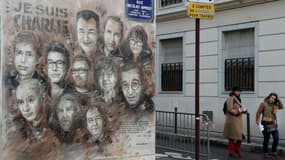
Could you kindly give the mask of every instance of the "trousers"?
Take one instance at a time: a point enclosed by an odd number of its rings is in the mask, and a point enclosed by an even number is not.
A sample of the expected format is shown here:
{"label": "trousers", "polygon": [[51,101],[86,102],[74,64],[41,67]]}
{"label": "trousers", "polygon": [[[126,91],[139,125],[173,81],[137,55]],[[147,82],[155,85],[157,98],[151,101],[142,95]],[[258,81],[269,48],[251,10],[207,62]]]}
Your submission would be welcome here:
{"label": "trousers", "polygon": [[241,149],[241,145],[242,141],[240,140],[228,139],[228,150],[230,155],[234,155],[235,153],[239,155],[240,155]]}
{"label": "trousers", "polygon": [[263,153],[268,153],[269,149],[268,148],[270,137],[271,134],[273,138],[272,149],[271,151],[273,152],[273,153],[277,151],[277,149],[279,142],[279,134],[278,130],[268,132],[266,128],[265,128],[262,133],[263,133]]}

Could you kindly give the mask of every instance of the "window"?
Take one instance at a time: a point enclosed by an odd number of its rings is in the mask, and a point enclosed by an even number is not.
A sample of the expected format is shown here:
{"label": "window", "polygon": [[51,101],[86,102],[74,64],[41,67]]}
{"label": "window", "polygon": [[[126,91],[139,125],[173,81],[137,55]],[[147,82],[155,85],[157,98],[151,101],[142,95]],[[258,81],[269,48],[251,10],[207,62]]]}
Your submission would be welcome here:
{"label": "window", "polygon": [[161,7],[164,7],[176,4],[181,3],[182,3],[182,0],[160,0],[160,3]]}
{"label": "window", "polygon": [[233,85],[239,85],[243,91],[254,91],[254,78],[255,74],[254,69],[255,60],[254,55],[254,28],[245,29],[230,31],[223,31],[223,46],[222,50],[224,58],[224,87],[225,91],[229,91]]}
{"label": "window", "polygon": [[182,38],[174,38],[172,39],[168,39],[160,40],[160,59],[161,65],[160,63],[161,77],[161,91],[182,91],[183,85],[183,77],[182,48]]}

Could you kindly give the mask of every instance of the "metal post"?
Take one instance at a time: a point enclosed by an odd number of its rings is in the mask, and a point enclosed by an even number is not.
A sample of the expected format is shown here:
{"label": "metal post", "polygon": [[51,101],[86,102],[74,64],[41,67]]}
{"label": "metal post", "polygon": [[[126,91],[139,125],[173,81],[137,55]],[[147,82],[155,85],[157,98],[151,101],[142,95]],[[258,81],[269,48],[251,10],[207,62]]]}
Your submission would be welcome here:
{"label": "metal post", "polygon": [[207,159],[209,160],[211,157],[210,144],[210,139],[209,126],[209,118],[207,121],[207,152],[208,156],[207,154],[208,158]]}
{"label": "metal post", "polygon": [[177,131],[177,107],[175,107],[174,110],[174,123],[175,121],[174,128],[174,132],[176,135]]}
{"label": "metal post", "polygon": [[250,126],[250,113],[245,114],[247,115],[247,142],[250,143],[251,143],[251,139]]}
{"label": "metal post", "polygon": [[195,30],[196,34],[195,35],[196,39],[195,46],[195,159],[198,160],[199,160],[200,150],[200,128],[199,103],[199,95],[200,97],[199,89],[200,81],[199,77],[200,77],[199,73],[200,63],[200,19],[198,18],[196,18],[196,25]]}

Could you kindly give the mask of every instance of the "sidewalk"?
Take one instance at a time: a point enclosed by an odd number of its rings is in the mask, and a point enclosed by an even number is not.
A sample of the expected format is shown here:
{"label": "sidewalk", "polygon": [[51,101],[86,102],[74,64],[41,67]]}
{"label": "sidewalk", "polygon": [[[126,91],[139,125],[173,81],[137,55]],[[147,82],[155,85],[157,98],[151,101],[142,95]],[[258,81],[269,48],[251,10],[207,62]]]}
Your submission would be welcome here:
{"label": "sidewalk", "polygon": [[[227,148],[227,141],[224,139],[211,139],[211,148],[210,146],[211,151],[210,160],[228,160],[230,159],[228,155]],[[249,143],[243,142],[242,147],[242,158],[238,158],[241,160],[257,160],[264,159],[261,146],[262,144],[253,143]],[[156,152],[157,153],[156,160],[193,160],[194,155],[189,155],[191,154],[184,153],[163,149],[157,149]],[[279,147],[279,152],[281,156],[281,159],[285,159],[285,149],[281,147],[280,149]],[[204,157],[200,157],[201,160],[205,160],[208,158]]]}
{"label": "sidewalk", "polygon": [[[262,156],[262,142],[258,143],[255,142],[247,143],[245,140],[242,144],[242,151],[246,154],[250,153],[254,154],[261,154]],[[211,138],[211,149],[216,146],[220,146],[225,148],[226,150],[227,148],[227,139],[219,139]],[[285,152],[285,148],[281,146],[278,146],[278,153],[279,153],[284,156],[283,158],[285,158]],[[272,140],[271,138],[269,145],[269,151],[271,148]]]}

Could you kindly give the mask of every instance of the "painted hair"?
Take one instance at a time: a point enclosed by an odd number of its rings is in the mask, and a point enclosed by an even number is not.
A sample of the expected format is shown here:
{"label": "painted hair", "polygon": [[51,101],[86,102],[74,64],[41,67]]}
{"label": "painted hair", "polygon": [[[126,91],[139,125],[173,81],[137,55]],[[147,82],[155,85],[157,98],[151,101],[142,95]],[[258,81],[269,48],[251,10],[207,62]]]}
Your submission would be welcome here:
{"label": "painted hair", "polygon": [[[105,105],[104,107],[103,103],[96,103],[92,105],[91,105],[87,111],[85,116],[87,116],[87,113],[92,111],[94,112],[98,112],[102,118],[103,120],[103,129],[107,129],[108,128],[107,124],[108,126],[108,116],[106,110],[104,109]],[[86,122],[87,124],[87,120],[86,118]]]}
{"label": "painted hair", "polygon": [[[28,88],[29,89],[33,92],[39,97],[40,102],[40,113],[36,113],[39,114],[41,116],[46,113],[48,113],[49,109],[49,108],[44,105],[47,105],[47,101],[45,87],[38,79],[26,79],[28,80],[23,80],[18,86],[16,89],[16,91],[26,89]],[[18,112],[17,114],[19,114]],[[17,96],[16,97],[17,99]]]}
{"label": "painted hair", "polygon": [[[85,127],[86,133],[83,137],[83,140],[86,142],[99,144],[102,143],[111,143],[110,134],[111,136],[112,131],[110,130],[110,126],[109,117],[107,113],[106,106],[105,107],[103,103],[91,103],[90,105],[89,103],[89,108],[86,113],[85,116],[86,121],[84,125]],[[92,136],[90,132],[87,128],[87,123],[88,119],[87,118],[87,113],[89,112],[98,112],[102,118],[103,125],[102,129],[103,129],[102,133],[103,135],[100,139],[96,139],[96,141],[90,141],[92,137]]]}
{"label": "painted hair", "polygon": [[52,51],[58,52],[62,54],[64,58],[65,64],[67,69],[69,68],[70,60],[70,54],[69,52],[63,43],[59,42],[50,42],[47,47],[45,52],[46,56],[45,54],[45,60],[47,60],[48,53]]}
{"label": "painted hair", "polygon": [[120,41],[123,37],[124,27],[123,21],[119,18],[121,17],[115,16],[108,16],[104,24],[104,32],[105,30],[106,25],[109,20],[112,20],[118,23],[119,23],[120,28],[120,32],[121,36]]}
{"label": "painted hair", "polygon": [[42,102],[43,99],[46,95],[45,88],[44,86],[39,80],[35,79],[32,78],[32,79],[23,80],[19,85],[16,90],[18,90],[22,88],[23,86],[27,87],[32,90],[36,92],[38,96],[40,96]]}
{"label": "painted hair", "polygon": [[39,56],[36,58],[40,58],[42,54],[41,51],[42,48],[40,39],[38,35],[37,36],[34,32],[26,31],[22,31],[24,32],[19,32],[16,36],[14,40],[14,51],[16,51],[16,44],[24,42],[27,43],[31,43],[36,51],[37,56]]}
{"label": "painted hair", "polygon": [[147,46],[148,37],[146,32],[144,28],[142,26],[138,25],[137,25],[133,27],[132,27],[127,37],[128,40],[134,37],[137,39],[138,39],[142,40],[143,44],[143,48],[146,48]]}
{"label": "painted hair", "polygon": [[75,112],[80,112],[80,110],[79,105],[80,105],[77,100],[76,96],[70,93],[63,93],[65,94],[61,95],[56,103],[56,107],[59,105],[62,100],[64,100],[72,102],[74,109]]}
{"label": "painted hair", "polygon": [[[127,64],[123,64],[125,65],[121,67],[120,76],[121,81],[121,85],[122,85],[123,79],[122,74],[125,72],[127,72],[134,69],[138,75],[139,77],[140,85],[142,89],[142,92],[140,96],[140,102],[141,104],[145,96],[145,84],[143,72],[141,67],[135,63],[129,63]],[[124,101],[127,102],[127,101],[124,94],[123,95],[122,87],[123,86],[121,86],[121,90],[123,97]]]}
{"label": "painted hair", "polygon": [[76,21],[77,23],[80,18],[81,18],[87,21],[91,19],[94,19],[96,22],[96,28],[99,29],[100,24],[100,20],[98,14],[93,11],[89,10],[82,10],[78,12],[76,16]]}
{"label": "painted hair", "polygon": [[72,77],[72,68],[73,64],[77,61],[85,61],[87,63],[89,71],[88,72],[87,88],[89,89],[93,89],[94,85],[94,79],[93,68],[90,59],[86,56],[80,53],[80,54],[75,55],[72,59],[70,66],[69,73],[69,77],[68,75],[71,85],[75,85],[73,84],[75,83]]}
{"label": "painted hair", "polygon": [[135,38],[136,41],[138,39],[142,41],[142,50],[138,58],[139,61],[144,61],[150,59],[152,59],[152,53],[150,48],[148,45],[148,38],[147,33],[143,27],[139,25],[135,25],[137,26],[132,27],[129,32],[127,37],[119,49],[125,63],[129,63],[133,61],[133,58],[134,56],[130,48],[130,40],[134,38]]}
{"label": "painted hair", "polygon": [[121,76],[123,72],[126,72],[130,70],[135,69],[137,72],[139,76],[139,78],[141,82],[143,90],[144,92],[145,88],[144,83],[144,78],[143,74],[144,74],[141,67],[137,64],[135,63],[125,63],[120,69]]}
{"label": "painted hair", "polygon": [[117,85],[116,83],[115,88],[117,88],[119,84],[118,85],[119,81],[119,67],[116,67],[119,65],[112,59],[114,58],[108,57],[104,57],[97,61],[99,62],[95,64],[94,69],[94,76],[96,84],[99,88],[101,90],[103,89],[101,88],[100,87],[98,83],[99,82],[99,78],[101,75],[103,71],[109,71],[114,74],[117,78]]}
{"label": "painted hair", "polygon": [[[50,127],[54,130],[55,134],[59,139],[62,142],[68,143],[72,143],[74,140],[76,129],[82,127],[82,114],[80,109],[80,105],[75,95],[70,93],[64,93],[64,94],[60,96],[57,100],[55,104],[55,107],[52,113],[52,115],[49,119],[49,123]],[[57,112],[57,109],[61,102],[62,101],[70,101],[73,106],[74,114],[73,112],[72,123],[70,127],[70,131],[67,132],[61,127],[59,119]]]}

